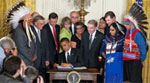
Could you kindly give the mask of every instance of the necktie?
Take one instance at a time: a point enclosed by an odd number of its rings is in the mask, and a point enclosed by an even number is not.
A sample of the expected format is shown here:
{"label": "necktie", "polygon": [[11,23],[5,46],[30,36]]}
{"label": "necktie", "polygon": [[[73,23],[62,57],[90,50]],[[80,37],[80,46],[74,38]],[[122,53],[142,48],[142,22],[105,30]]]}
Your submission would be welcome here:
{"label": "necktie", "polygon": [[41,38],[40,35],[40,33],[41,35],[40,30],[38,30],[38,37],[40,42],[41,42]]}
{"label": "necktie", "polygon": [[57,53],[59,53],[59,49],[58,44],[57,36],[55,28],[56,27],[52,27],[53,31],[54,40],[55,40],[56,49]]}
{"label": "necktie", "polygon": [[67,52],[67,63],[69,63],[69,52]]}
{"label": "necktie", "polygon": [[89,39],[89,50],[91,48],[92,42],[92,34],[90,34]]}

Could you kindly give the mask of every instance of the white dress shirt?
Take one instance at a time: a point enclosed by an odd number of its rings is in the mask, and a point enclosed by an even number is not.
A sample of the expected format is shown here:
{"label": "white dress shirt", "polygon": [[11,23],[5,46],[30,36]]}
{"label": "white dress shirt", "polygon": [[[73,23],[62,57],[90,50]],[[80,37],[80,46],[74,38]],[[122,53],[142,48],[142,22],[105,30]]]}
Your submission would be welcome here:
{"label": "white dress shirt", "polygon": [[75,32],[75,25],[73,23],[71,26],[72,33],[74,36]]}

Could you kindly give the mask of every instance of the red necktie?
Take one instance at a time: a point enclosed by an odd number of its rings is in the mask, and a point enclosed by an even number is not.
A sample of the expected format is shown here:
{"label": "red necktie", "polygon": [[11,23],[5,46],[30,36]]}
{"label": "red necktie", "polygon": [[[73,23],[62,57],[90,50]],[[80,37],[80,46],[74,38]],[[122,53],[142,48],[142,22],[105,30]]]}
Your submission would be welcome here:
{"label": "red necktie", "polygon": [[59,50],[57,37],[56,31],[54,26],[53,28],[53,34],[56,46],[56,49],[59,54]]}

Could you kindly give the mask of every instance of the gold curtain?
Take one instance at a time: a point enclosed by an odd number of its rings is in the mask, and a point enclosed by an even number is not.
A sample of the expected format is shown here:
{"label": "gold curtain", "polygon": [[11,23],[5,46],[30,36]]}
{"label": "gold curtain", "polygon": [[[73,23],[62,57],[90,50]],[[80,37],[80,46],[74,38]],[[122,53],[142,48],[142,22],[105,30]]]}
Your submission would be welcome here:
{"label": "gold curtain", "polygon": [[[146,61],[144,63],[143,76],[143,83],[150,83],[150,78],[149,80],[150,76],[150,49],[149,49],[146,59]],[[150,0],[143,0],[143,7],[148,17],[148,20],[150,20],[150,6],[149,8],[150,4]],[[150,35],[149,31],[150,33],[150,29],[146,32],[148,32],[149,44],[150,42]],[[147,26],[150,27],[150,25]]]}
{"label": "gold curtain", "polygon": [[[21,0],[0,0],[0,38],[4,36],[8,35],[9,30],[8,27],[4,27],[4,21],[6,17],[6,15],[8,11],[13,5],[19,1]],[[24,0],[24,1],[27,7],[28,6],[31,10],[31,12],[35,11],[35,0]]]}
{"label": "gold curtain", "polygon": [[[146,60],[144,62],[144,66],[142,75],[143,77],[143,83],[150,83],[150,78],[149,80],[150,76],[150,48],[147,54]],[[148,17],[149,22],[150,20],[150,6],[149,8],[150,4],[150,0],[143,0],[143,8],[146,13]],[[127,0],[127,13],[132,5],[136,0]],[[149,44],[150,42],[150,29],[148,30],[147,31],[148,35],[147,36],[149,40]],[[150,25],[146,25],[149,27],[150,27]]]}

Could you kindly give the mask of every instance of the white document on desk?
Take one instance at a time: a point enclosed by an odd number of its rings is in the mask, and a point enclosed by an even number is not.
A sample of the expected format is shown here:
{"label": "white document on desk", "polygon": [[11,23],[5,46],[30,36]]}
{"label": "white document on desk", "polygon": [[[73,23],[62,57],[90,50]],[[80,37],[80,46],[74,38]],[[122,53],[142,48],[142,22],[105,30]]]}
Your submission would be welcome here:
{"label": "white document on desk", "polygon": [[75,67],[72,69],[76,70],[80,70],[87,69],[87,67]]}
{"label": "white document on desk", "polygon": [[57,66],[57,69],[60,70],[72,70],[74,68],[72,67],[67,67]]}

